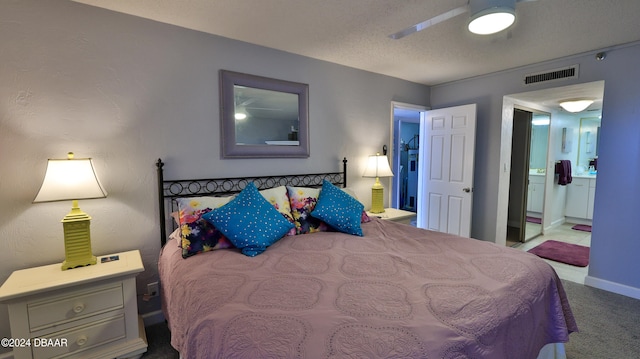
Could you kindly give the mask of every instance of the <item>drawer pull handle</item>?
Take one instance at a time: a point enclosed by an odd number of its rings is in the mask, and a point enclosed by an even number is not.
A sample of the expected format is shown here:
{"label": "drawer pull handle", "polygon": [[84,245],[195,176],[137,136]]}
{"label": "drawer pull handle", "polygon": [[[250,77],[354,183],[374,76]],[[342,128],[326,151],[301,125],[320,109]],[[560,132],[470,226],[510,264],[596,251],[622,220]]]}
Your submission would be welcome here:
{"label": "drawer pull handle", "polygon": [[76,339],[76,343],[78,346],[82,346],[86,344],[88,340],[88,337],[86,335],[82,335]]}
{"label": "drawer pull handle", "polygon": [[77,315],[78,314],[84,311],[85,307],[86,306],[82,303],[78,303],[73,306],[73,313],[74,311]]}

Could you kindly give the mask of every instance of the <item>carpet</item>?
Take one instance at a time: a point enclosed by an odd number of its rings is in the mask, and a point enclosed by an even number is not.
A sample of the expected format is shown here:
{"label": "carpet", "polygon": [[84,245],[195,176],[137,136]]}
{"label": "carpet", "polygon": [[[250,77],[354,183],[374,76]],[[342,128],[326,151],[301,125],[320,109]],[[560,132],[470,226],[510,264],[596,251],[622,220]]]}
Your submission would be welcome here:
{"label": "carpet", "polygon": [[571,334],[569,342],[565,344],[567,359],[583,359],[640,358],[640,321],[640,300],[632,298],[565,280],[561,280],[580,331]]}
{"label": "carpet", "polygon": [[590,248],[585,246],[551,240],[547,240],[539,245],[527,251],[542,258],[543,258],[580,267],[586,267],[589,263],[589,254]]}
{"label": "carpet", "polygon": [[541,224],[542,221],[541,218],[531,217],[532,216],[527,216],[526,219],[527,222],[532,223]]}
{"label": "carpet", "polygon": [[590,232],[592,231],[592,227],[589,225],[577,224],[572,227],[572,229],[581,231]]}

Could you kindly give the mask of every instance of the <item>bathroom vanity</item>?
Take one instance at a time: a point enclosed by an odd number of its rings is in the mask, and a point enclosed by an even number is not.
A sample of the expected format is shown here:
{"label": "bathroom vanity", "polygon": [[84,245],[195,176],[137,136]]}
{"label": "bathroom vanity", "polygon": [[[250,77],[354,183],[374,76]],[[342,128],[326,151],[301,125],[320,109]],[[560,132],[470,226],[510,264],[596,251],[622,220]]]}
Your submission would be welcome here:
{"label": "bathroom vanity", "polygon": [[573,177],[572,184],[566,186],[567,190],[567,195],[565,205],[565,216],[578,219],[591,220],[593,219],[594,200],[596,184],[596,175],[577,175]]}

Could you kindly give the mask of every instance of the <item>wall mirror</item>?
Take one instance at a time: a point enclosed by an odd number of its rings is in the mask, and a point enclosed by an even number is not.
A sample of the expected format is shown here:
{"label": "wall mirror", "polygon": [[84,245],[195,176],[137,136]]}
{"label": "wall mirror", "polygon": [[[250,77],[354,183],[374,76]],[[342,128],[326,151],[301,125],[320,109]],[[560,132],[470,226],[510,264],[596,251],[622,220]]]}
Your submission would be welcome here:
{"label": "wall mirror", "polygon": [[579,139],[578,152],[578,165],[581,171],[586,171],[589,167],[589,162],[598,156],[598,146],[599,132],[601,121],[598,117],[593,118],[580,118],[580,125]]}
{"label": "wall mirror", "polygon": [[530,146],[530,157],[529,166],[530,170],[535,170],[536,173],[545,173],[547,166],[547,153],[549,137],[549,133],[550,115],[546,113],[533,113],[532,120]]}
{"label": "wall mirror", "polygon": [[304,84],[223,70],[220,70],[221,139],[221,158],[274,158],[309,157],[308,94],[308,85]]}

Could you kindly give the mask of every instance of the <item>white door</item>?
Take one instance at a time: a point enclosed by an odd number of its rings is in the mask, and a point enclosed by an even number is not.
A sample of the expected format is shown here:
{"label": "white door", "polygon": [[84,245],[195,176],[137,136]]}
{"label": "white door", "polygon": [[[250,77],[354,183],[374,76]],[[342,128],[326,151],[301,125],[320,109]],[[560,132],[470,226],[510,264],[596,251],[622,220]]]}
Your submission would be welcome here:
{"label": "white door", "polygon": [[466,237],[470,237],[473,188],[473,181],[476,117],[476,104],[427,111],[422,115],[421,122],[418,191],[418,206],[417,227],[454,234]]}

